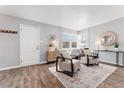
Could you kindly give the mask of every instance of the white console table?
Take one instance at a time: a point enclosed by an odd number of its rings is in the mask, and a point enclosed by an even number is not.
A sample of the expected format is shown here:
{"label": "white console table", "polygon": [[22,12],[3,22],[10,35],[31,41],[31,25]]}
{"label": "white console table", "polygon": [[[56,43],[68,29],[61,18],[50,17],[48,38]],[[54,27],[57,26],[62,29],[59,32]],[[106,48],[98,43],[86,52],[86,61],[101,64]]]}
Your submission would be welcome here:
{"label": "white console table", "polygon": [[104,62],[113,64],[117,65],[124,66],[124,51],[120,51],[106,50],[93,50],[96,51],[99,53],[99,60]]}

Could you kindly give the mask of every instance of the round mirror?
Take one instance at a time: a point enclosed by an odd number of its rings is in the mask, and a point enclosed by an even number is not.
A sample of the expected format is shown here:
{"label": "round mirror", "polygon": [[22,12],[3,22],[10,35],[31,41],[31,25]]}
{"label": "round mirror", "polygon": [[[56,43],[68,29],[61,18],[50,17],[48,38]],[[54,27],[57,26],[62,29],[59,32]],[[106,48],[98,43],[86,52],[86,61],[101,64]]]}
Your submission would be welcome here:
{"label": "round mirror", "polygon": [[116,41],[117,39],[116,35],[112,32],[103,32],[105,33],[101,33],[99,37],[99,39],[101,43],[102,46],[109,46],[113,45]]}

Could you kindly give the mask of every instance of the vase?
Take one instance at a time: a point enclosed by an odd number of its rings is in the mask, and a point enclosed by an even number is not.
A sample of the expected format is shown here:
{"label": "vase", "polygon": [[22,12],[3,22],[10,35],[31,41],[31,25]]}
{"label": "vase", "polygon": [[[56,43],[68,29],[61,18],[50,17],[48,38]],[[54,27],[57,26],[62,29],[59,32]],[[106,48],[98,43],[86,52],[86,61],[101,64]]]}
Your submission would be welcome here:
{"label": "vase", "polygon": [[114,48],[115,51],[119,51],[119,49],[118,48]]}

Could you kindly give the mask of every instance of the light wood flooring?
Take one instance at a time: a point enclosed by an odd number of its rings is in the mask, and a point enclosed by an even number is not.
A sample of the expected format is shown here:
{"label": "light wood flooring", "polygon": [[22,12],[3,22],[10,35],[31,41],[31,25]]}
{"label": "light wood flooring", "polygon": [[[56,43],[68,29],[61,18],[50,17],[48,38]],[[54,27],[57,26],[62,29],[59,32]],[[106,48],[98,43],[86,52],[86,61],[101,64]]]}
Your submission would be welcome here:
{"label": "light wood flooring", "polygon": [[53,64],[48,64],[50,65],[44,64],[46,65],[34,65],[20,68],[3,71],[0,71],[0,87],[5,87],[9,88],[7,87],[11,88],[9,87],[20,88],[59,88],[64,87],[61,83],[57,78],[53,76],[51,72],[49,72],[48,68],[51,66],[55,65]]}
{"label": "light wood flooring", "polygon": [[[1,87],[12,88],[10,87],[19,88],[62,88],[64,87],[60,81],[48,70],[48,68],[56,64],[54,64],[54,63],[52,64],[36,65],[24,67],[8,70],[2,71],[0,71],[0,87],[3,88]],[[99,85],[98,88],[111,87],[109,88],[113,87],[115,88],[118,87],[124,87],[124,68],[120,68],[120,66],[115,72],[111,74],[108,78]]]}
{"label": "light wood flooring", "polygon": [[120,67],[118,67],[118,69],[114,72],[105,80],[97,87],[99,88],[124,88],[124,68]]}

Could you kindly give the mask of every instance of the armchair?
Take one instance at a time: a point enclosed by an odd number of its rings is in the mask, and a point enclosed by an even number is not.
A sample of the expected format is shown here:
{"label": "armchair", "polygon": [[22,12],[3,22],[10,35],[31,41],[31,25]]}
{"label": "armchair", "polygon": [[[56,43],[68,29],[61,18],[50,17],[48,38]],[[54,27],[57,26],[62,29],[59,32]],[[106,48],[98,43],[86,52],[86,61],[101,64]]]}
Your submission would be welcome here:
{"label": "armchair", "polygon": [[87,53],[87,55],[81,58],[82,63],[86,64],[87,66],[92,65],[99,65],[99,59],[98,54],[94,54],[88,55]]}
{"label": "armchair", "polygon": [[87,50],[84,50],[85,55],[86,56],[82,57],[81,58],[82,63],[86,64],[87,66],[92,65],[99,65],[99,57],[98,53],[94,52],[95,53],[90,53],[89,49],[85,49]]}
{"label": "armchair", "polygon": [[[73,74],[80,69],[80,60],[72,59],[70,55],[70,57],[68,56],[69,57],[65,57],[62,53],[62,56],[60,57],[61,56],[57,57],[56,62],[56,70],[57,72],[61,72],[66,74],[72,77],[73,77]],[[67,52],[66,55],[67,56]]]}
{"label": "armchair", "polygon": [[75,59],[80,59],[81,55],[81,51],[78,49],[72,49],[71,54],[72,58]]}

